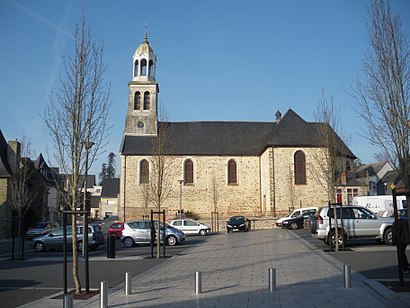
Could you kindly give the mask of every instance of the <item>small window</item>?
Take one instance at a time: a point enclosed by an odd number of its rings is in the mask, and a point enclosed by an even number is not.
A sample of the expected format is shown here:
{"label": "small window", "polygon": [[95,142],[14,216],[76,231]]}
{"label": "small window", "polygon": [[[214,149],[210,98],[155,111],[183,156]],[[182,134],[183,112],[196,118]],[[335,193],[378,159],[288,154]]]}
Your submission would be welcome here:
{"label": "small window", "polygon": [[141,62],[141,74],[139,75],[143,76],[146,76],[147,74],[147,63],[146,59],[142,59]]}
{"label": "small window", "polygon": [[137,59],[134,64],[134,77],[138,76],[139,70],[139,63]]}
{"label": "small window", "polygon": [[150,108],[150,92],[146,91],[144,94],[144,104],[143,109],[145,110],[149,110]]}
{"label": "small window", "polygon": [[188,159],[184,162],[184,183],[187,184],[193,184],[193,164],[192,160]]}
{"label": "small window", "polygon": [[232,159],[228,161],[228,185],[237,184],[237,165],[235,160]]}
{"label": "small window", "polygon": [[298,185],[302,184],[306,184],[306,169],[305,154],[301,151],[297,151],[294,156],[294,166],[295,180],[295,184]]}
{"label": "small window", "polygon": [[135,91],[134,98],[134,110],[140,110],[140,106],[141,94],[138,90],[136,93]]}
{"label": "small window", "polygon": [[144,159],[144,160],[141,161],[140,166],[140,184],[145,184],[149,183],[149,165],[148,161]]}
{"label": "small window", "polygon": [[182,225],[182,221],[180,220],[176,221],[174,221],[173,225],[176,226],[181,226]]}
{"label": "small window", "polygon": [[150,60],[149,63],[149,69],[148,73],[150,77],[154,77],[154,65],[152,60]]}

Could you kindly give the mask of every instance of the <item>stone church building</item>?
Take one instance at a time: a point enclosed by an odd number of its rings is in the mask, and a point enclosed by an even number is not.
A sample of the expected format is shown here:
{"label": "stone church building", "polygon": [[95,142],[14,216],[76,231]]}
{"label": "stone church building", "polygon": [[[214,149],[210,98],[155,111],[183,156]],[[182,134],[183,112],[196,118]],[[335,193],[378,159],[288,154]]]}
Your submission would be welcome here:
{"label": "stone church building", "polygon": [[[147,191],[150,183],[154,178],[153,148],[158,140],[158,131],[163,128],[166,139],[162,152],[168,168],[166,182],[167,195],[161,208],[167,211],[167,220],[174,218],[180,209],[198,214],[202,219],[209,218],[212,212],[218,212],[222,218],[237,214],[242,214],[250,217],[263,216],[278,216],[289,212],[292,208],[324,205],[328,200],[324,187],[318,184],[319,161],[315,158],[318,151],[324,151],[317,144],[318,123],[306,122],[294,111],[290,109],[282,117],[278,111],[274,122],[241,122],[219,121],[181,122],[161,122],[158,118],[158,99],[159,87],[155,75],[157,60],[154,52],[145,35],[144,42],[136,49],[133,59],[133,75],[129,85],[128,109],[121,147],[120,212],[124,220],[139,219],[148,214],[151,209],[155,209],[154,204],[147,199]],[[354,154],[342,143],[341,169],[349,169],[355,158]]]}

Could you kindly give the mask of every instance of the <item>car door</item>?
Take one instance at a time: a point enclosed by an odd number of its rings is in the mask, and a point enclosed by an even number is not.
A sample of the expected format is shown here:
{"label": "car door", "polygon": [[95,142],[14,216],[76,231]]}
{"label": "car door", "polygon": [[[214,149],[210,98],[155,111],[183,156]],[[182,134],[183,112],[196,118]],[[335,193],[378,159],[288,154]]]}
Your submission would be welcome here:
{"label": "car door", "polygon": [[199,225],[200,224],[193,220],[184,220],[183,227],[182,231],[186,234],[198,234]]}
{"label": "car door", "polygon": [[380,233],[380,222],[377,218],[377,216],[370,211],[364,208],[357,208],[359,207],[353,209],[355,220],[355,227],[357,236],[363,237],[370,236],[374,236]]}

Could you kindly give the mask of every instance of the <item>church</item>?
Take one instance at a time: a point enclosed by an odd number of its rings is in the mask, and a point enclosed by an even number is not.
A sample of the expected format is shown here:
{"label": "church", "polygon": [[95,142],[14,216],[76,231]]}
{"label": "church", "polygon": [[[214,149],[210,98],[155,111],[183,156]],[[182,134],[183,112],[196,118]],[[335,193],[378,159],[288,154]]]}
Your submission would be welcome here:
{"label": "church", "polygon": [[[326,190],[319,184],[317,179],[320,162],[316,158],[318,153],[325,150],[317,144],[318,127],[321,123],[307,122],[290,108],[282,117],[279,111],[275,114],[275,121],[269,122],[200,121],[190,122],[169,122],[161,120],[158,105],[159,86],[155,76],[157,59],[145,33],[144,39],[133,55],[133,76],[128,85],[129,89],[128,105],[124,132],[120,149],[121,168],[120,191],[120,213],[124,220],[139,219],[158,209],[153,201],[151,188],[158,180],[159,169],[156,162],[160,156],[164,162],[161,203],[161,209],[166,211],[167,220],[172,219],[181,213],[194,213],[203,219],[210,218],[212,213],[218,213],[219,217],[224,218],[234,215],[245,215],[249,217],[277,216],[285,214],[294,208],[325,205],[328,201]],[[342,173],[352,166],[355,156],[342,141],[340,163]]]}

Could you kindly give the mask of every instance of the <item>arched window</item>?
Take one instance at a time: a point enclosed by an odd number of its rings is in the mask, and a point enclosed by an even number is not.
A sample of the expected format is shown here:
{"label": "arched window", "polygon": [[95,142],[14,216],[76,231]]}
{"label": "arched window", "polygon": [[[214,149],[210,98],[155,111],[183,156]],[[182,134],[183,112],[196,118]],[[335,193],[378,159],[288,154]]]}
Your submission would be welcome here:
{"label": "arched window", "polygon": [[138,76],[139,70],[139,62],[137,59],[134,64],[134,77],[137,76]]}
{"label": "arched window", "polygon": [[150,60],[149,63],[149,69],[148,73],[150,77],[154,77],[154,64],[152,60]]}
{"label": "arched window", "polygon": [[138,90],[136,93],[135,91],[134,98],[134,110],[140,110],[140,100],[141,94]]}
{"label": "arched window", "polygon": [[294,169],[295,183],[296,185],[301,184],[306,184],[306,169],[305,154],[301,151],[297,151],[294,155]]}
{"label": "arched window", "polygon": [[235,184],[237,184],[237,165],[235,160],[232,159],[228,161],[228,185]]}
{"label": "arched window", "polygon": [[144,184],[149,183],[149,165],[148,161],[144,159],[140,163],[140,184]]}
{"label": "arched window", "polygon": [[184,162],[184,183],[187,184],[193,184],[193,164],[192,160],[188,159]]}
{"label": "arched window", "polygon": [[141,74],[139,75],[143,76],[146,76],[147,74],[147,63],[146,59],[142,59],[141,62]]}
{"label": "arched window", "polygon": [[150,92],[146,91],[144,94],[144,102],[143,109],[145,110],[149,110],[150,108]]}

